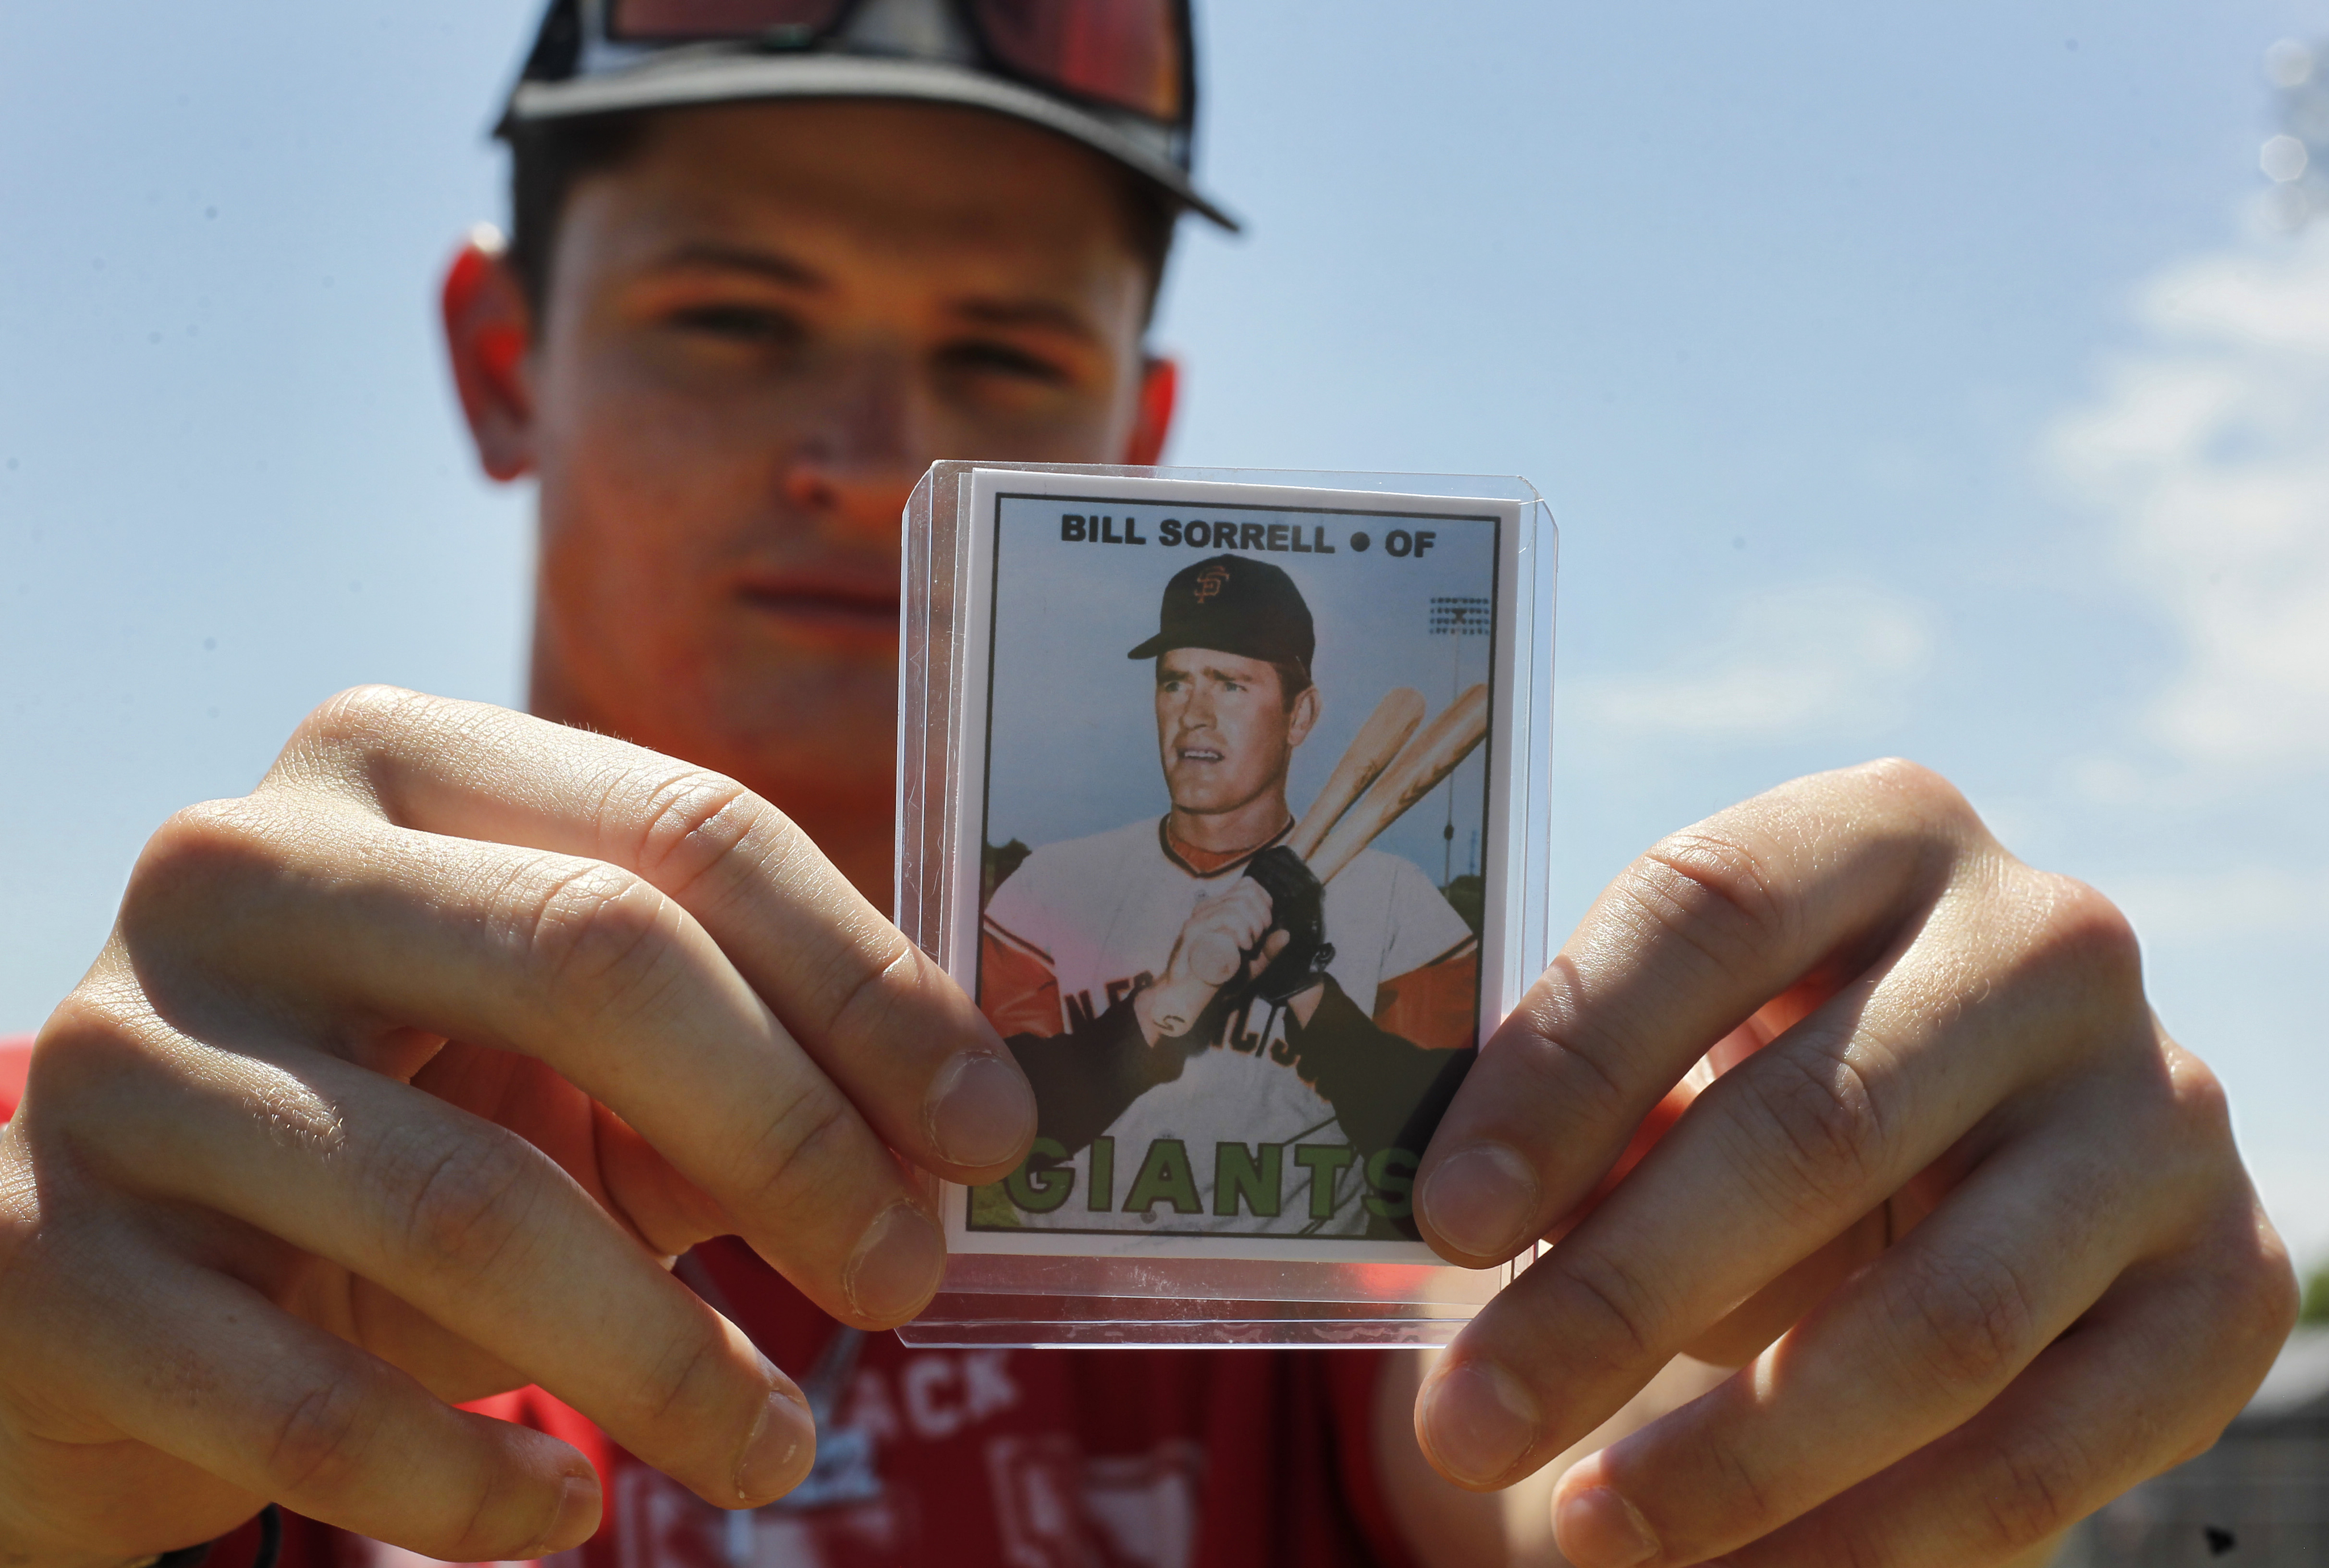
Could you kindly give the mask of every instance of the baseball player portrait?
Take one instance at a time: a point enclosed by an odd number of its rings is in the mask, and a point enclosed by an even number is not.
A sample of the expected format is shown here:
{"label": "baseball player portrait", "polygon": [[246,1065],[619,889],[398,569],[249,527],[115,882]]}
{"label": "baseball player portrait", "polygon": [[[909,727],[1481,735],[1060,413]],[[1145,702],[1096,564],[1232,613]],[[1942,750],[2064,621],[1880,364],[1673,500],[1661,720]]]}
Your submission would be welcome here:
{"label": "baseball player portrait", "polygon": [[[1297,821],[1288,774],[1329,699],[1312,677],[1318,632],[1300,584],[1276,563],[1224,552],[1179,568],[1164,586],[1153,632],[1122,654],[1153,667],[1155,737],[1164,807],[1107,831],[1037,846],[997,885],[982,918],[978,1000],[1030,1077],[1039,1106],[1038,1141],[1026,1166],[974,1198],[971,1227],[1302,1237],[1412,1238],[1410,1178],[1434,1124],[1471,1064],[1478,1025],[1480,937],[1421,868],[1366,841],[1483,737],[1484,693],[1460,704],[1400,753],[1424,707],[1414,690],[1330,694],[1381,700],[1314,807]],[[1359,786],[1380,773],[1374,807],[1350,810]]]}

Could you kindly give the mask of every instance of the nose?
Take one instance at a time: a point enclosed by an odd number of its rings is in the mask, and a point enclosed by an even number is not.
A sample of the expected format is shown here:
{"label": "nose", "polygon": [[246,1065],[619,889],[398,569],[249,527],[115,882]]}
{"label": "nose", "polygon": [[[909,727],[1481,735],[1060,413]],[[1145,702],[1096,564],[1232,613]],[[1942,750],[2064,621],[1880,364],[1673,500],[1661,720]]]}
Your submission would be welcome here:
{"label": "nose", "polygon": [[913,487],[928,465],[928,423],[904,355],[885,350],[853,353],[828,380],[786,458],[778,484],[787,505],[844,534],[878,533],[894,540],[901,512]]}

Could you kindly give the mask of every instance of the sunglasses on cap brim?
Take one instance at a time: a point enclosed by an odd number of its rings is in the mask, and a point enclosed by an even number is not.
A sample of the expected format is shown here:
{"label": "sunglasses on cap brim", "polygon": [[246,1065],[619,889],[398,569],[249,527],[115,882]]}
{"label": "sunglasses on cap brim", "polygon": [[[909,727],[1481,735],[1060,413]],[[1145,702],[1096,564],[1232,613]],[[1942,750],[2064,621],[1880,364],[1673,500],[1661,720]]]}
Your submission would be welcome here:
{"label": "sunglasses on cap brim", "polygon": [[[995,70],[1044,89],[1179,127],[1190,120],[1193,98],[1188,0],[947,0]],[[648,45],[739,42],[773,50],[811,50],[839,37],[864,0],[609,0],[607,33],[612,41]]]}

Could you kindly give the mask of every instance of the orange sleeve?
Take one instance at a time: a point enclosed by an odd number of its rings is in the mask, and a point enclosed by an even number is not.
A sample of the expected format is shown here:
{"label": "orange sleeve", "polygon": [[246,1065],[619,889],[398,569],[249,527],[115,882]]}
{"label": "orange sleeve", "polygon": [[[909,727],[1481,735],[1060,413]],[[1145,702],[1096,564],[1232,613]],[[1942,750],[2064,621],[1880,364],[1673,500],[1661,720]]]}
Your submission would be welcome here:
{"label": "orange sleeve", "polygon": [[979,1008],[1004,1038],[1026,1034],[1048,1038],[1063,1032],[1062,1009],[1057,980],[1044,956],[987,923],[982,926],[978,991]]}
{"label": "orange sleeve", "polygon": [[1425,1049],[1460,1049],[1476,1045],[1480,955],[1476,941],[1467,941],[1445,956],[1386,981],[1378,987],[1372,1017],[1379,1028]]}

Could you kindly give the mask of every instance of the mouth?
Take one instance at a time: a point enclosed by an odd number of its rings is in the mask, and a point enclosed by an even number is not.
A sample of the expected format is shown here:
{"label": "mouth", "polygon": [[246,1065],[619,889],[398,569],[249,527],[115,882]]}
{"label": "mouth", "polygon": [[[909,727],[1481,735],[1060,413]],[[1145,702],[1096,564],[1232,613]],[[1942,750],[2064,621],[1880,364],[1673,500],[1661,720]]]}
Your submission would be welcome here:
{"label": "mouth", "polygon": [[900,599],[895,585],[787,575],[739,584],[738,597],[754,609],[795,624],[895,637],[899,627]]}
{"label": "mouth", "polygon": [[1223,759],[1223,753],[1217,749],[1200,747],[1183,747],[1176,750],[1176,757],[1182,762],[1219,763]]}

